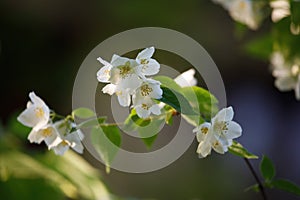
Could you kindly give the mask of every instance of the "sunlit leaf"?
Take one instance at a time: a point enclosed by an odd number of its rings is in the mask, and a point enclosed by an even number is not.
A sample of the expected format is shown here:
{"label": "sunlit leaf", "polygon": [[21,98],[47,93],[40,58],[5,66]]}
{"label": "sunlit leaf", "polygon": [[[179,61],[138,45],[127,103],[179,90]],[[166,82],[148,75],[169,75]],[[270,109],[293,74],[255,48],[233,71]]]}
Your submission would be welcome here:
{"label": "sunlit leaf", "polygon": [[74,110],[73,109],[72,116],[75,116],[79,118],[85,119],[90,118],[95,116],[94,110],[93,112],[91,109],[85,108],[78,108]]}
{"label": "sunlit leaf", "polygon": [[256,159],[259,157],[251,153],[246,149],[239,143],[235,141],[233,141],[233,143],[229,148],[229,152],[233,154],[244,158],[251,159]]}
{"label": "sunlit leaf", "polygon": [[275,170],[274,166],[272,162],[268,157],[265,156],[264,155],[260,164],[260,170],[262,175],[266,181],[268,181],[272,180],[275,175]]}
{"label": "sunlit leaf", "polygon": [[195,112],[200,113],[203,118],[207,121],[211,121],[209,120],[217,113],[218,109],[218,100],[207,90],[203,88],[196,86],[191,86],[193,87],[188,87],[182,88],[182,92],[183,94],[189,101],[195,111]]}
{"label": "sunlit leaf", "polygon": [[121,137],[119,129],[116,125],[103,125],[96,127],[92,128],[91,135],[91,139],[92,143],[95,148],[95,149],[99,154],[102,160],[105,162],[106,166],[107,173],[109,173],[110,165],[118,151],[121,144]]}

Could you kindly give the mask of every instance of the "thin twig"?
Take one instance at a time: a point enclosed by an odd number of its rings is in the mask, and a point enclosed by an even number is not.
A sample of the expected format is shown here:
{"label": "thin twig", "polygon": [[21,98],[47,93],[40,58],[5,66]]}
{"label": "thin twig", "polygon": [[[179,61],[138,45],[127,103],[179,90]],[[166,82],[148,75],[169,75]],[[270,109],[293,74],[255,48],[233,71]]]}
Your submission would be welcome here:
{"label": "thin twig", "polygon": [[264,187],[255,171],[252,166],[249,160],[250,159],[244,158],[245,161],[247,165],[255,179],[259,187],[260,192],[264,200],[267,200],[267,198]]}

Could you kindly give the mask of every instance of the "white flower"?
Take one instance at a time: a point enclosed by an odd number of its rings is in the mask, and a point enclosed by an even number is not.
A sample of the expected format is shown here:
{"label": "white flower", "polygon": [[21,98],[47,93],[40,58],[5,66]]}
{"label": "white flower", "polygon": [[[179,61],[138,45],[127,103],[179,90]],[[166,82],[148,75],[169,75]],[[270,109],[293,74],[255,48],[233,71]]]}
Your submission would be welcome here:
{"label": "white flower", "polygon": [[160,68],[160,64],[154,59],[150,58],[153,56],[155,49],[154,47],[149,47],[151,48],[147,48],[142,51],[137,55],[136,59],[137,65],[138,63],[137,70],[138,74],[142,77],[140,78],[145,78],[145,76],[154,75],[158,73]]}
{"label": "white flower", "polygon": [[257,29],[261,22],[264,16],[261,10],[262,6],[263,6],[263,2],[248,0],[213,0],[213,2],[220,4],[227,10],[228,10],[231,17],[235,20],[241,23],[246,25],[250,28],[254,30]]}
{"label": "white flower", "polygon": [[271,64],[273,68],[273,76],[276,78],[275,82],[275,86],[281,91],[286,91],[295,90],[295,93],[297,100],[300,100],[300,59],[298,58],[293,59],[290,61],[285,60],[284,55],[280,52],[274,52],[271,56]]}
{"label": "white flower", "polygon": [[161,113],[159,105],[155,102],[154,101],[153,99],[158,99],[162,98],[162,94],[163,92],[161,88],[160,87],[160,82],[152,79],[146,79],[142,84],[137,90],[135,94],[133,96],[133,106],[136,110],[138,116],[142,118],[146,118],[152,113],[158,115]]}
{"label": "white flower", "polygon": [[270,2],[270,6],[273,10],[272,11],[271,18],[273,22],[277,22],[284,18],[285,17],[289,16],[291,14],[290,9],[290,1],[288,0],[274,0]]}
{"label": "white flower", "polygon": [[233,121],[232,121],[234,113],[232,107],[228,107],[223,109],[217,113],[215,117],[212,119],[211,123],[206,122],[197,127],[192,131],[196,133],[197,140],[199,143],[197,150],[200,158],[204,158],[211,153],[211,149],[214,149],[218,153],[223,154],[228,151],[228,147],[232,146],[232,141],[233,139],[241,136],[242,132],[240,125]]}
{"label": "white flower", "polygon": [[185,87],[194,86],[197,84],[197,79],[193,76],[195,75],[195,71],[194,69],[190,69],[182,73],[173,80],[181,87]]}
{"label": "white flower", "polygon": [[81,142],[81,141],[84,137],[83,133],[79,130],[69,133],[69,131],[71,127],[69,123],[65,122],[65,120],[63,120],[56,122],[54,125],[59,135],[59,141],[54,144],[50,144],[49,147],[54,150],[55,154],[59,155],[63,155],[70,147],[79,153],[83,153],[83,150],[84,148]]}
{"label": "white flower", "polygon": [[107,84],[104,88],[103,86],[102,92],[111,95],[116,94],[118,98],[118,100],[121,106],[126,107],[128,107],[129,106],[131,102],[131,98],[130,96],[132,93],[133,92],[129,89],[125,89],[121,87],[120,86],[120,85],[111,84]]}
{"label": "white flower", "polygon": [[34,92],[30,92],[29,96],[31,100],[27,104],[27,108],[18,116],[17,120],[26,126],[31,127],[32,127],[34,131],[37,131],[47,125],[50,118],[50,111],[48,107],[44,102],[42,99],[37,96],[36,96]]}
{"label": "white flower", "polygon": [[36,130],[32,129],[32,130],[28,136],[28,140],[32,143],[36,143],[40,144],[43,140],[45,142],[48,147],[48,149],[50,149],[52,145],[57,145],[60,141],[60,139],[58,133],[56,129],[52,124],[49,124],[44,127],[38,130]]}

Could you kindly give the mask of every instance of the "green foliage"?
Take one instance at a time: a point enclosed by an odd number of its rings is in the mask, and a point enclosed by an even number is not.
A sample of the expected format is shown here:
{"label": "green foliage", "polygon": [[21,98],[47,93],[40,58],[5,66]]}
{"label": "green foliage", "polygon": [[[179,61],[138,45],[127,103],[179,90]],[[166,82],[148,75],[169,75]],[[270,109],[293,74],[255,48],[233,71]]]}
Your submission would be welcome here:
{"label": "green foliage", "polygon": [[271,54],[273,51],[273,39],[270,33],[265,35],[261,36],[252,40],[247,43],[246,44],[244,47],[247,53],[251,55],[256,58],[264,60],[269,60],[269,58]]}
{"label": "green foliage", "polygon": [[72,116],[75,117],[76,117],[84,119],[90,118],[95,116],[95,113],[91,110],[87,108],[78,108],[74,110],[73,109]]}
{"label": "green foliage", "polygon": [[268,157],[264,156],[263,157],[260,165],[260,169],[261,173],[265,180],[269,182],[270,181],[274,178],[275,174],[275,170],[274,166],[272,162]]}
{"label": "green foliage", "polygon": [[120,146],[121,146],[121,135],[119,129],[116,125],[100,125],[102,126],[97,126],[92,128],[91,133],[91,139],[92,143],[99,155],[101,159],[105,162],[106,166],[106,170],[108,174],[110,170],[110,165],[118,151]]}
{"label": "green foliage", "polygon": [[162,91],[163,89],[163,94],[161,99],[159,99],[157,100],[165,103],[171,106],[177,111],[180,113],[188,115],[199,115],[199,113],[196,113],[193,109],[189,102],[181,93],[171,89],[165,86],[161,86]]}
{"label": "green foliage", "polygon": [[282,179],[279,179],[272,181],[271,184],[274,188],[284,191],[300,196],[300,187],[294,183],[288,180]]}
{"label": "green foliage", "polygon": [[249,152],[239,143],[235,141],[233,141],[233,143],[229,148],[229,152],[233,154],[244,158],[251,159],[256,159],[259,157]]}
{"label": "green foliage", "polygon": [[124,128],[129,131],[137,131],[140,136],[142,140],[148,148],[151,148],[155,140],[160,129],[164,124],[164,123],[167,119],[167,114],[163,113],[159,116],[153,116],[149,118],[145,119],[139,118],[137,114],[136,113],[135,109],[132,109],[131,113],[125,121],[125,126]]}
{"label": "green foliage", "polygon": [[275,188],[281,190],[300,196],[300,187],[294,183],[288,180],[274,178],[275,176],[275,167],[273,163],[268,157],[265,156],[264,155],[260,164],[260,170],[262,175],[264,179],[264,186],[270,188]]}
{"label": "green foliage", "polygon": [[186,87],[182,88],[182,92],[185,97],[190,101],[190,103],[195,111],[196,112],[201,114],[205,121],[210,121],[213,116],[218,112],[218,101],[210,92],[205,89],[195,86],[191,86],[193,87]]}
{"label": "green foliage", "polygon": [[106,121],[107,117],[99,117],[95,119],[91,119],[83,122],[77,125],[77,127],[78,129],[83,128],[90,128],[96,126],[97,126],[104,123]]}
{"label": "green foliage", "polygon": [[[108,199],[109,195],[105,187],[100,180],[100,176],[96,169],[92,168],[82,157],[72,151],[68,151],[64,157],[56,156],[51,150],[45,154],[26,154],[24,149],[19,150],[15,147],[22,144],[20,140],[14,137],[13,133],[10,131],[0,143],[1,148],[0,155],[0,192],[3,199],[17,200],[19,199],[26,200],[39,198],[37,199],[82,199],[91,200],[105,198],[103,199]],[[4,143],[6,139],[7,136],[10,142],[11,143]]]}

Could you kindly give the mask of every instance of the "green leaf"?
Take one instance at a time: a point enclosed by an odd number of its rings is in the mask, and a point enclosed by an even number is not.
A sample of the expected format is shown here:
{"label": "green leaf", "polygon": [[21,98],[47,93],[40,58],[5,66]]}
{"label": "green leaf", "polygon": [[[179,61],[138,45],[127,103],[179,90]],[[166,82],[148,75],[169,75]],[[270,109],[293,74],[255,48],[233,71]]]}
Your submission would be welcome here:
{"label": "green leaf", "polygon": [[268,157],[265,156],[264,155],[260,164],[260,170],[262,175],[267,182],[271,181],[275,175],[275,170],[274,166],[272,162]]}
{"label": "green leaf", "polygon": [[95,113],[91,110],[87,108],[78,108],[74,110],[73,109],[72,115],[73,117],[77,116],[76,117],[84,119],[90,118],[95,116]]}
{"label": "green leaf", "polygon": [[248,187],[243,191],[247,192],[250,191],[250,190],[258,193],[259,191],[259,185],[258,184],[254,184],[254,185]]}
{"label": "green leaf", "polygon": [[175,80],[171,78],[166,76],[155,76],[154,79],[161,82],[161,86],[162,85],[168,88],[176,91],[180,91],[182,88],[174,81]]}
{"label": "green leaf", "polygon": [[201,115],[206,121],[210,121],[211,118],[218,112],[218,108],[217,103],[218,105],[218,100],[207,90],[203,88],[196,86],[191,86],[193,87],[188,87],[182,88],[182,92],[184,96],[188,99],[195,112],[200,113],[201,113]]}
{"label": "green leaf", "polygon": [[91,137],[92,143],[95,148],[95,149],[99,154],[101,158],[105,163],[106,167],[106,172],[109,173],[110,169],[110,165],[118,151],[121,144],[121,137],[120,132],[117,126],[115,125],[103,125],[96,127],[92,128],[91,135]]}
{"label": "green leaf", "polygon": [[247,43],[244,48],[245,48],[246,52],[253,56],[254,57],[259,59],[268,60],[270,56],[273,51],[273,39],[271,35],[269,34],[256,38],[253,40]]}
{"label": "green leaf", "polygon": [[107,117],[99,117],[95,119],[91,119],[83,122],[77,125],[77,128],[90,128],[96,126],[98,126],[102,124],[106,121]]}
{"label": "green leaf", "polygon": [[124,127],[126,131],[137,131],[139,135],[140,135],[142,140],[148,148],[151,148],[156,138],[161,126],[163,125],[165,121],[165,117],[163,114],[159,116],[152,116],[149,118],[145,119],[139,118],[137,114],[136,113],[135,109],[132,109],[131,113],[125,121],[125,127]]}
{"label": "green leaf", "polygon": [[244,158],[251,159],[256,159],[259,157],[249,152],[248,151],[248,150],[244,148],[241,144],[235,141],[233,141],[233,143],[229,148],[229,152],[233,154]]}
{"label": "green leaf", "polygon": [[288,180],[282,179],[279,179],[275,180],[271,182],[272,186],[280,190],[282,190],[296,195],[300,196],[300,187],[294,183]]}
{"label": "green leaf", "polygon": [[168,88],[162,85],[161,86],[162,91],[163,89],[163,94],[161,99],[156,99],[169,105],[174,108],[174,109],[180,113],[190,115],[197,115],[197,114],[193,109],[188,100],[180,93],[174,90]]}

